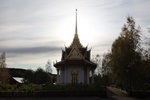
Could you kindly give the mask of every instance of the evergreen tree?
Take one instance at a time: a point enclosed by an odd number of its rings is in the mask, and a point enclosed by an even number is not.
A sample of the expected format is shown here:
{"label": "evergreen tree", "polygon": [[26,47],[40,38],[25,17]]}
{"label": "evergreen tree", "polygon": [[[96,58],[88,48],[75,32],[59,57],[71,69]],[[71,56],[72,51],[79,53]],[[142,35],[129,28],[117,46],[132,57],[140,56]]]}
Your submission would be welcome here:
{"label": "evergreen tree", "polygon": [[134,19],[131,17],[127,17],[127,22],[122,29],[122,31],[119,37],[113,42],[111,52],[111,69],[114,76],[116,82],[121,84],[121,86],[125,87],[129,87],[131,91],[133,87],[132,87],[134,83],[138,83],[141,76],[140,72],[141,68],[141,51],[140,34],[140,27],[136,28]]}

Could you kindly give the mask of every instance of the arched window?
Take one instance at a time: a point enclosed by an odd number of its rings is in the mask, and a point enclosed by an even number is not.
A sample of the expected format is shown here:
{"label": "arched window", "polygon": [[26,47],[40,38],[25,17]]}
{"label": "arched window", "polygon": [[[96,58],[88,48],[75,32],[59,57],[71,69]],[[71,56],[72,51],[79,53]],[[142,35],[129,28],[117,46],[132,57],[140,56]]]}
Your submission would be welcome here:
{"label": "arched window", "polygon": [[74,69],[71,74],[72,74],[72,83],[77,83],[78,81],[78,73],[76,69]]}

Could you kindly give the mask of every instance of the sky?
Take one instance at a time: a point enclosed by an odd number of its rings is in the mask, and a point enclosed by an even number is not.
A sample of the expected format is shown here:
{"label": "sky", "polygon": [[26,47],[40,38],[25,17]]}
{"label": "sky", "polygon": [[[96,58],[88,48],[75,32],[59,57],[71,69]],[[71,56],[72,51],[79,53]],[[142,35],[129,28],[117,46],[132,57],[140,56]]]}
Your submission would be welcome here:
{"label": "sky", "polygon": [[[78,33],[80,41],[83,46],[88,46],[92,51],[91,57],[97,54],[102,55],[110,50],[113,42],[119,35],[121,33],[121,29],[126,22],[127,16],[132,16],[135,20],[137,26],[140,25],[142,32],[143,37],[149,36],[148,33],[147,28],[150,27],[150,15],[149,11],[150,7],[150,0],[0,0],[0,53],[5,52],[6,54],[6,61],[7,67],[12,68],[18,68],[31,69],[35,70],[40,67],[44,69],[46,64],[48,60],[51,61],[52,66],[54,62],[61,60],[61,51],[65,46],[69,46],[73,39],[75,31],[75,11],[76,7],[78,11]],[[53,66],[53,73],[57,72]]]}

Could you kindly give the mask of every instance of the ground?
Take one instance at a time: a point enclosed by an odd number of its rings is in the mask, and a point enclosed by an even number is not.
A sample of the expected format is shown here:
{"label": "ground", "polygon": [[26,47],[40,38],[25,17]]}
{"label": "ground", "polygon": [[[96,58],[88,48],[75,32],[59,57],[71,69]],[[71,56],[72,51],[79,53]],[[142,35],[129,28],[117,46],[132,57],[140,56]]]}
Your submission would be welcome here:
{"label": "ground", "polygon": [[9,98],[5,97],[6,98],[0,98],[0,100],[150,100],[150,98],[144,98],[146,99],[140,98],[138,98],[128,97],[126,92],[122,90],[112,87],[107,87],[107,92],[108,96],[107,98],[93,97],[24,97],[20,98],[22,97],[13,98]]}
{"label": "ground", "polygon": [[[140,98],[133,98],[133,97],[128,97],[126,92],[120,89],[117,88],[114,88],[114,87],[107,87],[108,100],[141,100]],[[142,99],[142,100],[144,100]]]}

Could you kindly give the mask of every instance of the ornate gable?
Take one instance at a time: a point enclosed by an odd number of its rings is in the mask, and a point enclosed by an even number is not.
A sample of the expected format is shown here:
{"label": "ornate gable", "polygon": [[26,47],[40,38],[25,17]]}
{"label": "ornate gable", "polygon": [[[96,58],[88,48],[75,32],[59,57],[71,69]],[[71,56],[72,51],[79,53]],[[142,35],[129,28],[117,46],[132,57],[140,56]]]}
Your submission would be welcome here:
{"label": "ornate gable", "polygon": [[83,55],[81,54],[77,48],[73,48],[69,54],[68,57],[65,58],[71,60],[76,59],[83,59]]}

